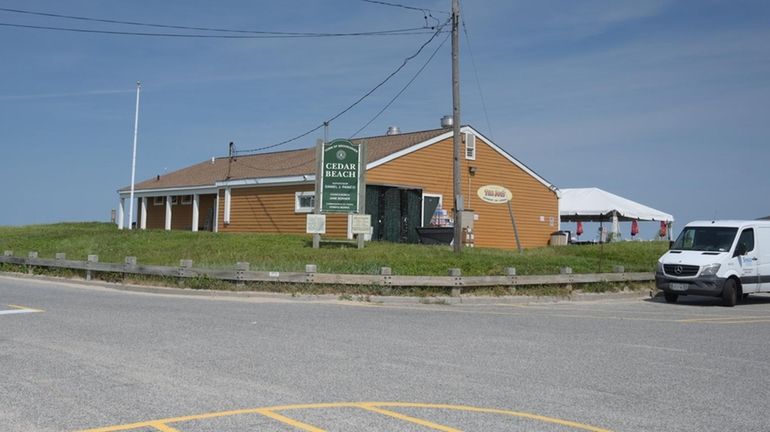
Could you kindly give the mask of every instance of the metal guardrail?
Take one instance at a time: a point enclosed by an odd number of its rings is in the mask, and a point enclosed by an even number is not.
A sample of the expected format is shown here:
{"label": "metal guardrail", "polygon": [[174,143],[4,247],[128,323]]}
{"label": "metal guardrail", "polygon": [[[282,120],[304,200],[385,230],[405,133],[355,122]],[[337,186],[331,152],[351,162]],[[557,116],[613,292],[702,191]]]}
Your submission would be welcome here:
{"label": "metal guardrail", "polygon": [[463,276],[459,269],[448,269],[449,276],[423,276],[393,275],[390,268],[382,267],[379,275],[318,273],[314,264],[307,264],[305,272],[251,271],[248,263],[240,262],[231,268],[194,268],[192,260],[180,260],[180,266],[139,265],[135,257],[126,257],[124,264],[99,262],[97,255],[89,255],[88,261],[67,260],[64,254],[58,252],[55,259],[39,258],[37,252],[29,252],[27,257],[15,257],[12,251],[5,251],[0,258],[0,263],[26,266],[30,270],[35,267],[57,268],[86,271],[86,278],[90,279],[93,272],[102,272],[184,278],[204,277],[237,283],[252,282],[270,282],[339,285],[389,286],[398,287],[441,287],[457,289],[464,287],[476,288],[487,287],[512,287],[534,285],[565,285],[616,282],[645,282],[654,280],[654,272],[625,273],[622,267],[616,266],[613,273],[575,274],[568,268],[561,268],[561,274],[551,275],[517,275],[514,268],[508,268],[505,275],[495,276]]}

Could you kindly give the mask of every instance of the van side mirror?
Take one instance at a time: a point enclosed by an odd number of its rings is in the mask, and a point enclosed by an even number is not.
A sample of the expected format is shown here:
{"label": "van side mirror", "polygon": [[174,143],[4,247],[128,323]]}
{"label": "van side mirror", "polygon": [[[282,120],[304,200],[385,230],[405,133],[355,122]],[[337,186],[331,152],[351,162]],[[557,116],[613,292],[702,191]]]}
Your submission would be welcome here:
{"label": "van side mirror", "polygon": [[737,245],[736,250],[734,256],[742,256],[746,254],[747,252],[747,244],[742,242]]}

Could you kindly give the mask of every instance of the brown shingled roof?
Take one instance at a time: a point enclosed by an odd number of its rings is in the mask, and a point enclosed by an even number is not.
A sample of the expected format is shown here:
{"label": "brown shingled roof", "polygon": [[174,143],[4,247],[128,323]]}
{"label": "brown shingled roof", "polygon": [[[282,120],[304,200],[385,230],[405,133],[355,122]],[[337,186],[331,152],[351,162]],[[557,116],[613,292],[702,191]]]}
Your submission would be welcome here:
{"label": "brown shingled roof", "polygon": [[[210,160],[141,182],[135,185],[136,190],[177,188],[181,187],[212,186],[218,181],[303,175],[313,175],[315,171],[315,147],[302,149],[234,157],[232,163],[229,157],[223,157]],[[407,133],[362,138],[351,140],[355,143],[366,142],[368,164],[399,151],[436,137],[448,131],[446,128]],[[128,186],[120,190],[129,190]]]}

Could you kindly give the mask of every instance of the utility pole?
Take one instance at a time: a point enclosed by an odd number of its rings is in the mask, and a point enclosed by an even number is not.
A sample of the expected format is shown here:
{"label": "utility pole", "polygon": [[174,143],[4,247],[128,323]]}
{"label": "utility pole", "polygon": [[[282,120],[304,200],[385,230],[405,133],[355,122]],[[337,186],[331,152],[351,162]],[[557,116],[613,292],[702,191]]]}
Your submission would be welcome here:
{"label": "utility pole", "polygon": [[462,224],[461,217],[464,207],[461,189],[461,173],[460,166],[461,144],[460,129],[461,125],[460,110],[459,62],[459,33],[460,15],[459,0],[452,0],[452,40],[451,44],[452,54],[452,87],[453,109],[453,184],[454,206],[454,232],[453,249],[455,253],[462,253]]}
{"label": "utility pole", "polygon": [[132,230],[133,218],[134,199],[135,179],[136,153],[137,149],[138,124],[140,91],[141,87],[141,83],[137,80],[135,119],[135,123],[133,141],[132,166],[131,175],[130,201],[129,208],[128,230]]}

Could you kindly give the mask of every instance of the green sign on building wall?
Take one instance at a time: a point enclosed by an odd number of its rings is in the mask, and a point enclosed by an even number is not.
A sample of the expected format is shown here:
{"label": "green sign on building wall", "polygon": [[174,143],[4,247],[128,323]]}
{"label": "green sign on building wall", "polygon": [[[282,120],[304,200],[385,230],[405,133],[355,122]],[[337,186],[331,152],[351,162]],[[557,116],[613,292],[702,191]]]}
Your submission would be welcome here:
{"label": "green sign on building wall", "polygon": [[347,140],[337,139],[323,145],[321,172],[321,213],[359,213],[359,192],[361,173],[361,152],[359,146]]}

